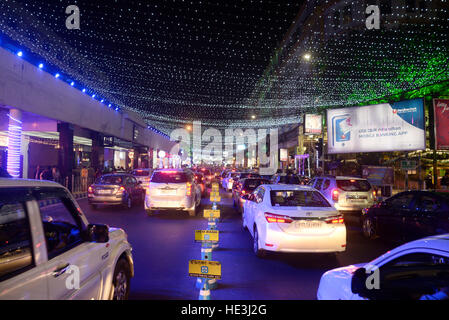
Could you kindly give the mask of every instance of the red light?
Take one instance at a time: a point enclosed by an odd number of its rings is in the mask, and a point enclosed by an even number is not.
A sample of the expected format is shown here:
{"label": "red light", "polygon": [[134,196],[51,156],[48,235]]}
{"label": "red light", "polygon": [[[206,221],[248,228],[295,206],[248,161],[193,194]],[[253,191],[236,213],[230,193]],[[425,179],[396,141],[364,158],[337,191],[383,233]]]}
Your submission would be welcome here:
{"label": "red light", "polygon": [[244,190],[242,190],[242,194],[245,195],[246,193],[246,191]]}
{"label": "red light", "polygon": [[334,189],[332,192],[332,200],[334,201],[338,201],[339,197],[339,193],[337,189]]}
{"label": "red light", "polygon": [[160,171],[165,174],[170,174],[177,173],[177,171]]}
{"label": "red light", "polygon": [[290,223],[294,221],[288,216],[280,215],[267,212],[264,213],[266,219],[268,223]]}
{"label": "red light", "polygon": [[88,191],[88,193],[93,193],[93,190],[91,186],[89,186]]}
{"label": "red light", "polygon": [[265,246],[272,247],[275,245],[273,244],[265,243]]}
{"label": "red light", "polygon": [[192,184],[189,182],[187,182],[187,191],[186,195],[189,196],[191,195],[192,188]]}
{"label": "red light", "polygon": [[326,219],[326,223],[331,224],[343,224],[344,222],[344,218],[341,216],[338,217],[327,220]]}

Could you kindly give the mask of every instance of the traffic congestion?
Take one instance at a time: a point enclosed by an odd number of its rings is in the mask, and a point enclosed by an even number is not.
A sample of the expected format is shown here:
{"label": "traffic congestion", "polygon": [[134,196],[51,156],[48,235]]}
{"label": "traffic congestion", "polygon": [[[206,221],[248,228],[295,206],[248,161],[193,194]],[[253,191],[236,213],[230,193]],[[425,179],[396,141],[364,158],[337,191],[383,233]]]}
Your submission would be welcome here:
{"label": "traffic congestion", "polygon": [[[189,302],[166,308],[178,316],[191,315],[251,316],[250,310],[266,318],[278,316],[263,301],[312,300],[449,300],[449,112],[449,8],[443,0],[399,0],[199,1],[133,1],[79,0],[75,1],[11,0],[0,2],[0,238],[0,300],[180,300]],[[193,304],[193,300],[232,301],[227,306]],[[298,313],[299,304],[281,305]],[[240,301],[256,301],[242,310]]]}
{"label": "traffic congestion", "polygon": [[[387,299],[448,299],[447,269],[449,257],[446,244],[449,239],[449,218],[448,193],[441,190],[400,192],[382,201],[378,200],[373,188],[367,180],[356,177],[323,175],[307,179],[291,172],[262,176],[254,169],[203,167],[151,170],[149,182],[136,181],[142,175],[139,170],[102,175],[88,188],[87,199],[75,200],[69,191],[58,183],[46,181],[1,178],[2,210],[2,234],[8,254],[2,253],[2,284],[1,299],[124,299],[133,298],[133,281],[136,255],[146,254],[140,251],[135,253],[126,231],[134,224],[135,214],[127,218],[128,211],[134,209],[141,219],[150,219],[156,216],[161,220],[198,221],[202,211],[210,206],[207,198],[213,184],[220,187],[222,198],[227,200],[225,205],[233,233],[248,234],[251,239],[243,244],[244,254],[257,256],[257,264],[285,264],[284,259],[310,260],[310,255],[317,255],[319,260],[339,266],[323,273],[306,297],[330,300]],[[350,266],[340,265],[340,257],[361,238],[366,242],[386,241],[388,250],[378,257],[371,256],[372,261],[360,262],[357,256],[346,257],[344,261],[354,261]],[[65,290],[60,280],[69,277],[71,266],[83,266],[80,272],[85,275],[78,290]],[[382,288],[374,293],[363,286],[369,274],[360,271],[375,267],[380,269]],[[94,217],[99,213],[108,222],[120,215],[118,225],[89,223],[87,218]],[[161,241],[144,231],[138,238],[144,241]],[[46,293],[38,289],[44,280],[54,282]],[[204,181],[204,171],[212,176],[209,186]],[[33,250],[33,243],[39,239],[39,251]],[[231,298],[233,289],[225,289]],[[304,297],[292,295],[290,299],[300,299]],[[41,265],[44,255],[49,260]],[[140,278],[150,274],[139,274]],[[191,292],[185,292],[187,299]],[[30,222],[25,221],[28,214]]]}

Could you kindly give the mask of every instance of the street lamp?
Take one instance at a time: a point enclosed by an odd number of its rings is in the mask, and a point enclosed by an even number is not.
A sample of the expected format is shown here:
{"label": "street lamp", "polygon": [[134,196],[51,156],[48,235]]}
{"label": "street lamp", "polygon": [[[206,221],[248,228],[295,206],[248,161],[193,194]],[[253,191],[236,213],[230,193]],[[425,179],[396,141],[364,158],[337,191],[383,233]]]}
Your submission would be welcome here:
{"label": "street lamp", "polygon": [[311,58],[311,54],[309,53],[307,53],[303,55],[303,58],[307,61],[309,61]]}

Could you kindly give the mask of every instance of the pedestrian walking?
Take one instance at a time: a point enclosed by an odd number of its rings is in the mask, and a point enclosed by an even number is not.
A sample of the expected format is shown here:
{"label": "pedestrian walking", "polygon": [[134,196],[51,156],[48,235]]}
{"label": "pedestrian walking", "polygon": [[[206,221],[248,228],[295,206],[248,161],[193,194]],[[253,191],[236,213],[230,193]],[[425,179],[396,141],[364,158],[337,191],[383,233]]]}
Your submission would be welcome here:
{"label": "pedestrian walking", "polygon": [[442,190],[443,189],[448,189],[449,185],[449,173],[447,170],[441,181]]}

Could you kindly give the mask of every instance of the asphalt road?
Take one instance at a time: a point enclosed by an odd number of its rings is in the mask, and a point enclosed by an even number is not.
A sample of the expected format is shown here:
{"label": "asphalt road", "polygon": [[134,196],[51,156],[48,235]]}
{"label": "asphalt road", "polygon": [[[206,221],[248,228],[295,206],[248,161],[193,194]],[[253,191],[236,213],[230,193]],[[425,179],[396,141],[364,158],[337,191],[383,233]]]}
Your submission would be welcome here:
{"label": "asphalt road", "polygon": [[[231,194],[222,192],[222,200],[219,206],[222,218],[218,225],[220,236],[219,248],[213,250],[212,259],[222,263],[222,280],[218,280],[218,288],[210,292],[213,300],[231,299],[236,300],[253,299],[262,300],[315,299],[321,275],[327,270],[341,266],[370,261],[397,245],[378,240],[370,241],[363,238],[358,227],[354,224],[347,225],[347,251],[334,257],[323,254],[271,254],[265,259],[257,258],[252,251],[252,240],[249,232],[242,229],[240,215],[233,210]],[[142,205],[136,206],[129,210],[116,207],[105,207],[95,210],[90,210],[86,199],[78,200],[90,223],[105,223],[111,226],[123,228],[127,232],[129,241],[132,245],[135,268],[135,275],[131,283],[130,299],[197,299],[199,292],[195,287],[196,278],[188,277],[188,260],[193,259],[201,259],[201,245],[194,242],[194,230],[207,229],[207,220],[202,218],[202,209],[212,207],[207,197],[202,202],[200,213],[194,218],[183,212],[162,212],[150,217],[146,215]]]}

